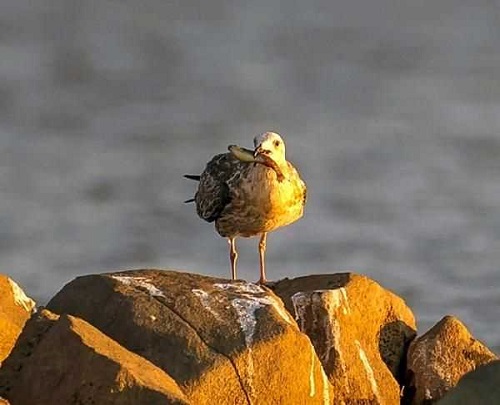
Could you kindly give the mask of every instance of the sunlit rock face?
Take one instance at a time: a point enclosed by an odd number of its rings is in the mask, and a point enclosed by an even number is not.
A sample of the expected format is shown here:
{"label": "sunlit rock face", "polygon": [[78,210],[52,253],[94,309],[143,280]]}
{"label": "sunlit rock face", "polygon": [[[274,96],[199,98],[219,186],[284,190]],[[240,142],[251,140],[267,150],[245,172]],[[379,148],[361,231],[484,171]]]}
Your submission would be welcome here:
{"label": "sunlit rock face", "polygon": [[0,372],[0,386],[13,404],[36,404],[40,405],[63,404],[110,404],[124,405],[143,404],[158,405],[163,404],[188,405],[187,400],[175,381],[163,371],[142,357],[129,351],[82,319],[67,315],[60,316],[43,309],[28,321],[14,351]]}
{"label": "sunlit rock face", "polygon": [[290,311],[294,312],[301,330],[309,336],[321,361],[338,401],[364,401],[368,403],[399,403],[402,377],[404,373],[404,358],[408,343],[414,338],[416,331],[415,320],[412,312],[402,299],[367,277],[351,273],[299,277],[295,279],[278,281],[273,287],[275,293],[281,297]]}
{"label": "sunlit rock face", "polygon": [[420,404],[430,400],[434,402],[440,399],[452,388],[456,385],[462,376],[482,365],[499,358],[482,343],[474,338],[464,324],[454,316],[445,316],[427,332],[413,341],[409,347],[408,356],[408,384],[413,394],[411,399],[413,404]]}
{"label": "sunlit rock face", "polygon": [[[0,368],[0,396],[13,404],[95,403],[115,405],[196,404],[248,405],[265,404],[322,404],[362,403],[379,404],[420,403],[437,400],[469,370],[497,358],[490,350],[474,339],[458,319],[447,316],[429,331],[416,339],[415,319],[411,310],[402,299],[365,276],[349,273],[306,276],[259,285],[240,280],[231,281],[178,271],[147,269],[83,276],[70,282],[43,308],[32,314]],[[9,308],[21,308],[21,323],[30,315],[34,303],[6,278],[4,288],[8,286]]]}
{"label": "sunlit rock face", "polygon": [[0,274],[0,366],[4,359],[8,356],[14,345],[25,323],[30,316],[35,306],[35,302],[31,298],[27,297],[19,285],[13,280],[7,276]]}
{"label": "sunlit rock face", "polygon": [[299,329],[293,317],[285,308],[281,300],[267,288],[242,281],[230,281],[186,273],[156,270],[139,270],[119,273],[80,277],[68,284],[48,303],[48,308],[57,313],[68,313],[86,320],[129,350],[142,356],[172,376],[190,401],[195,404],[212,403],[229,404],[268,403],[329,403],[333,398],[332,390],[310,341]]}

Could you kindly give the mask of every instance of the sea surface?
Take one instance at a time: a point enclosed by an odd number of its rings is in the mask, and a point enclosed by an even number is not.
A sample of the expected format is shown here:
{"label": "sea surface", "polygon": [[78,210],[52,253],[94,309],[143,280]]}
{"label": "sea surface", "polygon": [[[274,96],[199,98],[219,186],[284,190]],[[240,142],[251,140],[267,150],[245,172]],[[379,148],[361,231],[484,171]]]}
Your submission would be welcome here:
{"label": "sea surface", "polygon": [[[500,1],[346,1],[316,0],[305,2],[270,0],[242,1],[87,0],[4,0],[0,6],[0,271],[11,276],[41,305],[74,277],[91,273],[146,267],[170,268],[229,278],[228,244],[183,201],[193,195],[196,184],[182,178],[183,173],[198,174],[213,155],[225,151],[230,143],[251,148],[253,136],[272,129],[286,140],[288,159],[298,167],[309,188],[309,200],[303,220],[269,235],[267,258],[270,279],[318,273],[353,271],[367,275],[404,298],[416,314],[421,334],[446,314],[458,315],[476,337],[498,351],[500,343]],[[241,279],[258,280],[257,239],[240,239],[239,243]]]}

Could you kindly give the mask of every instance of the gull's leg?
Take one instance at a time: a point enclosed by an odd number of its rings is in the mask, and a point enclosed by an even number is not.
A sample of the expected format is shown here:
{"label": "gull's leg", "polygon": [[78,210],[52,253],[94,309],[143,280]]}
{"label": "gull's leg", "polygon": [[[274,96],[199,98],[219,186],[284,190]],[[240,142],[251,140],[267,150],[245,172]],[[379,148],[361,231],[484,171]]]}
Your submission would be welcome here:
{"label": "gull's leg", "polygon": [[265,268],[265,256],[266,246],[267,236],[267,232],[263,232],[260,239],[259,244],[260,267],[260,275],[259,284],[265,284],[267,280],[266,281]]}
{"label": "gull's leg", "polygon": [[238,255],[235,244],[235,237],[229,237],[228,240],[230,246],[230,250],[229,254],[230,256],[231,270],[232,281],[236,279],[236,266]]}

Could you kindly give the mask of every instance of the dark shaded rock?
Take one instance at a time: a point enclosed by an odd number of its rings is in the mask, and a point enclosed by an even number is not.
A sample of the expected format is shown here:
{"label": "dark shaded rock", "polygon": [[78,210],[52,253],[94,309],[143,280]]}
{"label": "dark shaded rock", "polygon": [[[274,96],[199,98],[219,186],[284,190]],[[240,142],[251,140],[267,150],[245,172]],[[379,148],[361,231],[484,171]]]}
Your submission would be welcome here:
{"label": "dark shaded rock", "polygon": [[273,285],[273,289],[283,300],[288,310],[295,314],[301,330],[309,336],[322,363],[329,380],[334,388],[336,401],[372,403],[380,404],[399,403],[400,397],[400,387],[396,378],[400,376],[404,361],[407,345],[415,335],[415,321],[412,313],[403,300],[366,277],[347,273],[327,275],[309,276],[279,281]]}
{"label": "dark shaded rock", "polygon": [[34,301],[26,296],[22,290],[13,280],[6,276],[0,274],[0,366],[4,359],[8,356],[24,326],[25,323],[29,318],[35,305]]}
{"label": "dark shaded rock", "polygon": [[172,376],[193,404],[305,403],[310,404],[329,403],[333,398],[332,390],[309,339],[300,332],[295,321],[284,308],[282,301],[266,288],[240,281],[231,281],[172,271],[148,270],[137,270],[125,272],[80,277],[65,286],[48,304],[48,308],[57,313],[68,313],[86,320],[128,349],[146,358]]}
{"label": "dark shaded rock", "polygon": [[471,404],[478,405],[483,405],[500,404],[500,360],[494,360],[486,364],[482,365],[466,374],[460,379],[457,385],[446,393],[442,400],[438,401],[438,405],[467,405]]}
{"label": "dark shaded rock", "polygon": [[413,341],[410,345],[408,352],[408,385],[414,398],[407,399],[414,404],[430,403],[439,400],[449,390],[454,387],[463,375],[481,365],[496,359],[496,355],[480,342],[473,337],[463,323],[453,316],[446,316],[427,332]]}
{"label": "dark shaded rock", "polygon": [[143,358],[127,350],[81,319],[67,315],[57,316],[45,310],[30,319],[11,354],[0,371],[0,392],[14,405],[36,404],[41,405],[66,404],[134,405],[139,404],[172,404],[180,405],[189,403],[173,379],[164,372]]}

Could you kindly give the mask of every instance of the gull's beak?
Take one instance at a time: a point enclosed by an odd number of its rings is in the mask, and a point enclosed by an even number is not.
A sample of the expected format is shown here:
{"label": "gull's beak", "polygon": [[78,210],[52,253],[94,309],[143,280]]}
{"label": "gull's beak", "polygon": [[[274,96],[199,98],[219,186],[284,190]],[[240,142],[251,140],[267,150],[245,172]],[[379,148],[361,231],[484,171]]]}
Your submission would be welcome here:
{"label": "gull's beak", "polygon": [[269,151],[265,149],[262,148],[262,146],[258,146],[254,151],[254,156],[255,158],[259,156],[260,155],[268,155],[269,153]]}
{"label": "gull's beak", "polygon": [[254,151],[254,156],[255,162],[262,164],[274,170],[276,174],[278,181],[283,182],[284,176],[282,171],[278,165],[270,156],[270,151],[259,146]]}

